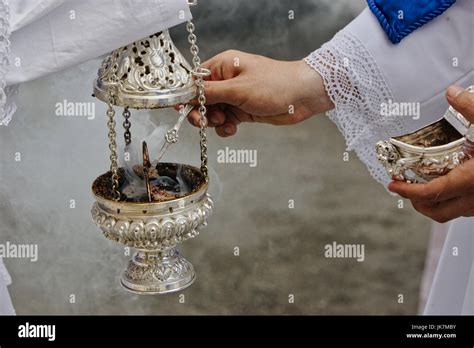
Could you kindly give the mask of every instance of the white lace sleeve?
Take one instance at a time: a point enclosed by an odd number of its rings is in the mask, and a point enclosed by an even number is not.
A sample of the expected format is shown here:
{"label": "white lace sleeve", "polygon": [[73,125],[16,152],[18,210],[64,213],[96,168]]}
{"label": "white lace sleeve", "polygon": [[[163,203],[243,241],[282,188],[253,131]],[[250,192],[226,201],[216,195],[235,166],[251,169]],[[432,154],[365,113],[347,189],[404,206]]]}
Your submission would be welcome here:
{"label": "white lace sleeve", "polygon": [[403,118],[391,117],[382,117],[380,111],[382,103],[394,98],[382,72],[376,62],[360,40],[349,32],[342,30],[332,40],[305,58],[305,62],[313,68],[322,76],[327,93],[335,105],[335,109],[328,112],[328,116],[337,126],[346,139],[349,152],[354,150],[358,156],[366,165],[372,176],[379,182],[385,185],[391,180],[382,165],[376,160],[375,145],[377,141],[387,139],[392,136],[405,133],[405,126]]}

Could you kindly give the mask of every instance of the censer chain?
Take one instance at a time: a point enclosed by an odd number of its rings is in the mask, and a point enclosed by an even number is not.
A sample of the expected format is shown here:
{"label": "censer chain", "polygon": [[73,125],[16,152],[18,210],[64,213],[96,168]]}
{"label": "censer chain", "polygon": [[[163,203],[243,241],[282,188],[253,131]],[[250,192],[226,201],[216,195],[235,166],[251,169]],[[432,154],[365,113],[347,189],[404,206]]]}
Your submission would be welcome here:
{"label": "censer chain", "polygon": [[112,174],[111,181],[112,179],[112,186],[113,196],[114,200],[119,201],[120,199],[119,185],[118,164],[117,162],[118,158],[117,153],[116,134],[116,130],[115,111],[113,107],[112,97],[108,104],[108,108],[107,112],[108,122],[107,124],[109,132],[108,135],[109,140],[110,158],[110,170]]}
{"label": "censer chain", "polygon": [[193,56],[194,74],[196,78],[195,82],[198,90],[198,96],[200,120],[200,137],[201,159],[201,171],[207,181],[209,180],[208,175],[208,157],[207,153],[208,149],[206,127],[206,116],[207,110],[205,105],[206,103],[205,90],[203,76],[208,75],[208,72],[205,72],[201,67],[201,61],[199,55],[199,49],[197,45],[197,38],[194,32],[195,31],[195,27],[192,21],[188,21],[187,25],[187,29],[189,33],[188,40],[191,46],[190,51]]}
{"label": "censer chain", "polygon": [[131,141],[131,131],[130,133],[131,124],[130,120],[131,114],[128,107],[126,107],[125,109],[124,107],[123,115],[124,119],[123,126],[125,130],[124,134],[124,138],[125,144],[126,146],[130,145]]}

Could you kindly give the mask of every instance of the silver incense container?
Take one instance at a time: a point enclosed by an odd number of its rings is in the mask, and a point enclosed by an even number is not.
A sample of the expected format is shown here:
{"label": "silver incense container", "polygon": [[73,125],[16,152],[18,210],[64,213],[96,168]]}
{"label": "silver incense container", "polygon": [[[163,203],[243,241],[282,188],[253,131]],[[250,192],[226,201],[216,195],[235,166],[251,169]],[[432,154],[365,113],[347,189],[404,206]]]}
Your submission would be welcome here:
{"label": "silver incense container", "polygon": [[[465,145],[468,140],[474,140],[469,138],[472,131],[471,124],[465,117],[450,106],[443,118],[412,133],[407,134],[392,138],[386,141],[381,141],[376,144],[377,157],[384,166],[391,177],[395,180],[417,183],[428,182],[447,173],[472,157],[471,153],[467,152]],[[470,86],[467,90],[474,94],[474,86]]]}

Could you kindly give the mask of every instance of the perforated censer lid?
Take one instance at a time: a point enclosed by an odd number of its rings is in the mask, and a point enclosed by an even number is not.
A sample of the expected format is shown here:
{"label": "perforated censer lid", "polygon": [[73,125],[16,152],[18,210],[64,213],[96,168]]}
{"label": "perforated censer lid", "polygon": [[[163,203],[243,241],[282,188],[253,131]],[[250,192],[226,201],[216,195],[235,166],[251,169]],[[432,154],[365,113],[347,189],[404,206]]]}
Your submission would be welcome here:
{"label": "perforated censer lid", "polygon": [[152,109],[168,107],[187,102],[196,97],[197,89],[193,79],[192,68],[173,43],[168,30],[147,37],[114,51],[104,59],[98,73],[98,77],[94,83],[94,93],[96,97],[106,103],[110,102],[116,106],[138,109]]}

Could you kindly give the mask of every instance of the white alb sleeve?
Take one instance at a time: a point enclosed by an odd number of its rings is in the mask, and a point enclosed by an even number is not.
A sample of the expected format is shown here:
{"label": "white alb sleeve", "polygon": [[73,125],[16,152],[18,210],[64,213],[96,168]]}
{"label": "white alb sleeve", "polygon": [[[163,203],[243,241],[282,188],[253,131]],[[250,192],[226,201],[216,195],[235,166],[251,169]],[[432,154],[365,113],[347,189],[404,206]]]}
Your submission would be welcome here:
{"label": "white alb sleeve", "polygon": [[0,126],[7,126],[16,110],[15,97],[18,92],[18,84],[39,78],[102,55],[146,36],[177,25],[192,18],[187,0],[24,0],[16,0],[9,3],[7,0],[0,0],[0,20],[5,26],[2,32],[4,38],[0,41],[0,77]]}
{"label": "white alb sleeve", "polygon": [[10,27],[11,33],[18,30],[46,15],[57,7],[58,7],[68,0],[9,0],[10,14]]}
{"label": "white alb sleeve", "polygon": [[12,85],[35,79],[64,69],[99,56],[144,37],[177,25],[190,19],[191,15],[187,0],[71,0],[66,0],[59,6],[48,12],[37,20],[12,33],[11,38],[11,64],[10,71],[7,76],[7,85]]}
{"label": "white alb sleeve", "polygon": [[[474,75],[474,62],[472,58],[474,50],[472,31],[474,14],[474,2],[470,0],[459,0],[448,11],[414,32],[397,45],[391,43],[374,15],[367,9],[330,41],[308,56],[305,61],[322,76],[328,94],[336,106],[328,115],[346,138],[348,149],[354,150],[376,180],[385,185],[391,180],[382,165],[377,161],[374,148],[377,141],[413,131],[442,117],[448,106],[444,95],[446,87],[455,83],[467,86],[473,83]],[[381,106],[389,102],[420,103],[420,113],[416,117],[396,116],[382,116]]]}

